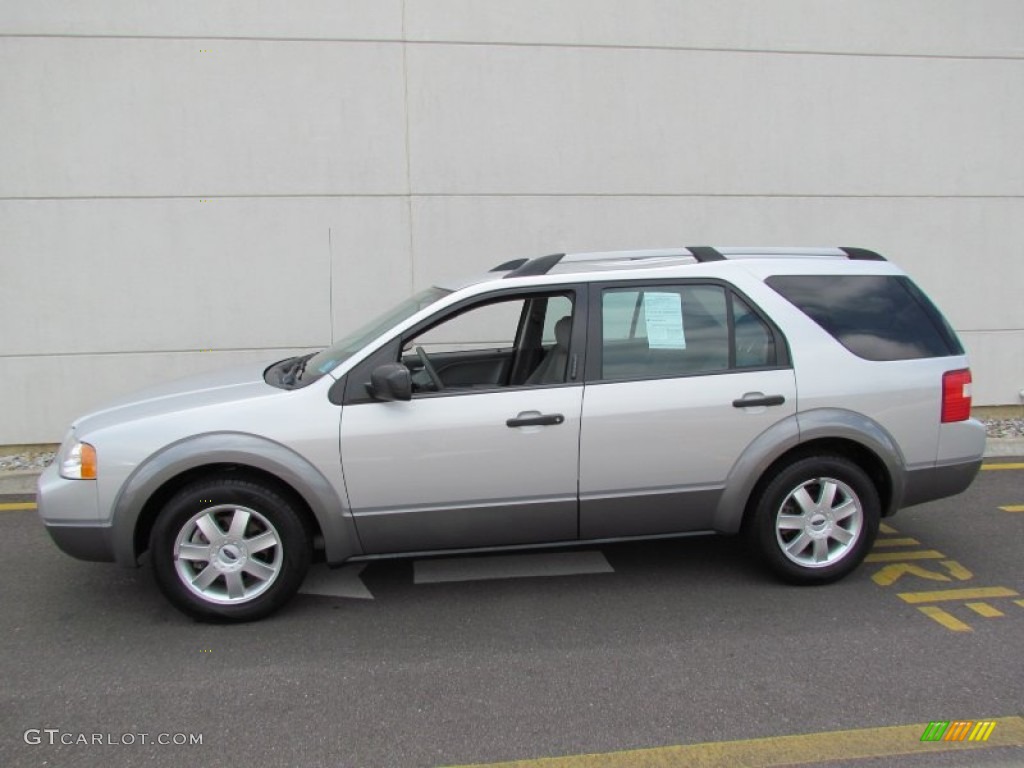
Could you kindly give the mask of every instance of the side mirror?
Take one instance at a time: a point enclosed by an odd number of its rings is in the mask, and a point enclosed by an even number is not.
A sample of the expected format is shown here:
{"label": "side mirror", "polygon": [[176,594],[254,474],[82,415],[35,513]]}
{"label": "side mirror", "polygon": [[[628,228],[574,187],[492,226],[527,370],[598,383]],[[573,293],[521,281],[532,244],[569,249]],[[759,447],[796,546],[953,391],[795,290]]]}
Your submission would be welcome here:
{"label": "side mirror", "polygon": [[383,364],[374,369],[371,374],[371,381],[366,385],[368,393],[375,399],[383,401],[410,401],[412,394],[412,380],[411,373],[405,365],[396,362]]}

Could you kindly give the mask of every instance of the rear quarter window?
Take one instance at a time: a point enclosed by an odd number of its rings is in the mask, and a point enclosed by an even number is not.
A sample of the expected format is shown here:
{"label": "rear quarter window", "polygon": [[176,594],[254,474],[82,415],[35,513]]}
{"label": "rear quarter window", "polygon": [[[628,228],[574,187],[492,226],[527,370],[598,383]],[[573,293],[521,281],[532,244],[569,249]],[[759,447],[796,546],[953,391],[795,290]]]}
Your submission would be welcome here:
{"label": "rear quarter window", "polygon": [[871,361],[907,360],[963,354],[963,349],[946,320],[920,289],[908,277],[885,275],[780,275],[767,278],[767,284],[803,312],[855,355]]}

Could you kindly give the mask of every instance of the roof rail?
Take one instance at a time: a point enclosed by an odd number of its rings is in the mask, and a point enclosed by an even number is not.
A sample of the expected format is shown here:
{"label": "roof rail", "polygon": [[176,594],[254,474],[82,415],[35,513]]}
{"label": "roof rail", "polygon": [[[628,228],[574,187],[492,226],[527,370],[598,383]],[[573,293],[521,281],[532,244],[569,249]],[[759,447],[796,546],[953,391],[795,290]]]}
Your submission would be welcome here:
{"label": "roof rail", "polygon": [[559,254],[552,254],[527,260],[504,277],[509,278],[539,275],[545,274],[566,255],[560,252]]}
{"label": "roof rail", "polygon": [[804,258],[843,258],[855,260],[887,261],[884,257],[873,251],[861,248],[845,247],[730,247],[717,249],[727,258],[757,257]]}
{"label": "roof rail", "polygon": [[731,258],[785,257],[798,258],[844,258],[855,260],[885,261],[884,257],[871,250],[849,247],[737,247],[721,248],[706,246],[689,246],[685,248],[649,250],[598,252],[565,254],[552,254],[531,259],[517,259],[500,265],[490,271],[509,271],[504,277],[511,278],[546,274],[559,263],[576,263],[606,261],[624,262],[661,259],[689,258],[701,263],[720,261]]}
{"label": "roof rail", "polygon": [[[504,277],[509,278],[545,274],[558,263],[578,263],[604,261],[635,261],[678,258],[692,258],[699,262],[722,260],[724,257],[715,249],[708,247],[690,247],[688,248],[598,252],[563,254],[553,254],[529,260],[515,268]],[[502,271],[496,268],[491,271]]]}
{"label": "roof rail", "polygon": [[846,254],[849,259],[854,260],[883,261],[887,261],[884,256],[874,251],[866,249],[853,247],[841,247],[840,249]]}
{"label": "roof rail", "polygon": [[683,248],[601,252],[568,254],[565,258],[565,262],[577,262],[607,260],[630,261],[639,260],[669,258],[692,258],[699,262],[716,261],[725,259],[716,248],[705,246],[689,246]]}
{"label": "roof rail", "polygon": [[717,249],[727,258],[845,258],[846,254],[840,249],[836,247],[748,247],[725,247]]}
{"label": "roof rail", "polygon": [[698,262],[720,261],[725,258],[719,250],[715,248],[707,246],[689,246],[687,249]]}
{"label": "roof rail", "polygon": [[692,257],[688,250],[680,248],[673,249],[656,249],[640,250],[572,253],[565,256],[564,262],[626,261],[635,261],[653,259],[678,258]]}
{"label": "roof rail", "polygon": [[495,272],[508,271],[516,269],[529,261],[529,258],[519,258],[504,262],[496,266],[489,270],[491,272]]}

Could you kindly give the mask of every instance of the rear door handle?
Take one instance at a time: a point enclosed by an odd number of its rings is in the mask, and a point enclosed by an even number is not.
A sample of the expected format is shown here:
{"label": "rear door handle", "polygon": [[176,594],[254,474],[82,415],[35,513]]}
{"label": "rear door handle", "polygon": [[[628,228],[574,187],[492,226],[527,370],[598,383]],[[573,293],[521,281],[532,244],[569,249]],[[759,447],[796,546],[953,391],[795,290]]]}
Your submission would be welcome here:
{"label": "rear door handle", "polygon": [[565,418],[562,414],[541,414],[537,412],[524,412],[517,415],[515,418],[511,418],[506,421],[506,425],[511,428],[519,427],[532,426],[558,425],[564,422]]}
{"label": "rear door handle", "polygon": [[769,396],[759,395],[747,396],[732,401],[732,406],[738,408],[760,407],[767,406],[778,406],[785,403],[785,397],[781,395],[771,395]]}

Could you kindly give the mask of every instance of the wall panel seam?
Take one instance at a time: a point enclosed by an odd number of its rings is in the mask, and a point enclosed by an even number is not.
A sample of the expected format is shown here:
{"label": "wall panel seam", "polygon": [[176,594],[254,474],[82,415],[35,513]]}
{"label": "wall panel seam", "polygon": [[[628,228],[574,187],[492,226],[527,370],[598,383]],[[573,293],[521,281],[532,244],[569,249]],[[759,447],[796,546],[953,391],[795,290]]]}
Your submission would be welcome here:
{"label": "wall panel seam", "polygon": [[288,36],[177,35],[32,33],[0,33],[0,39],[85,39],[108,40],[227,41],[286,43],[377,44],[394,45],[435,46],[578,49],[583,50],[621,50],[768,55],[849,57],[872,58],[1002,61],[1024,61],[1024,52],[1016,54],[899,53],[895,52],[772,48],[749,48],[639,44],[496,41],[440,40],[424,40],[393,38],[344,38]]}
{"label": "wall panel seam", "polygon": [[405,154],[406,185],[405,194],[407,212],[409,292],[412,293],[415,283],[416,260],[415,255],[415,238],[412,184],[411,133],[408,46],[406,40],[406,0],[401,0],[402,60]]}
{"label": "wall panel seam", "polygon": [[55,196],[0,196],[0,202],[101,201],[231,199],[379,199],[432,198],[664,198],[831,199],[1006,200],[1024,199],[1024,194],[978,194],[858,193],[743,192],[727,193],[703,192],[522,192],[405,192],[381,193],[270,193],[179,195],[77,195]]}
{"label": "wall panel seam", "polygon": [[0,353],[0,360],[15,359],[47,358],[64,357],[99,357],[129,355],[151,355],[196,354],[241,353],[257,352],[264,353],[291,352],[295,350],[316,348],[321,349],[327,345],[320,343],[296,344],[287,346],[219,348],[205,349],[171,349],[117,350],[71,351],[6,353]]}

